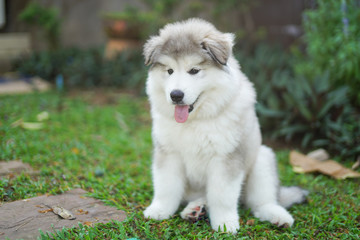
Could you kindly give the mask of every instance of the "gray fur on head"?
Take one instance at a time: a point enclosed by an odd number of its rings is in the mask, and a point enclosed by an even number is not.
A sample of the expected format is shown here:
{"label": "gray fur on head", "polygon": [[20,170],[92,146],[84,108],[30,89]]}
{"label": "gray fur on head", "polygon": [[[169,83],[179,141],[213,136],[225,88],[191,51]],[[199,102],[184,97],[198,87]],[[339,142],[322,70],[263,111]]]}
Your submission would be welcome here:
{"label": "gray fur on head", "polygon": [[190,54],[199,53],[211,58],[216,64],[226,65],[228,59],[232,53],[232,50],[234,35],[230,33],[223,33],[219,31],[211,24],[205,20],[193,18],[185,21],[169,24],[162,28],[158,36],[153,36],[145,43],[143,52],[145,59],[145,64],[148,65],[155,63],[161,54],[168,55],[175,57],[179,54]]}

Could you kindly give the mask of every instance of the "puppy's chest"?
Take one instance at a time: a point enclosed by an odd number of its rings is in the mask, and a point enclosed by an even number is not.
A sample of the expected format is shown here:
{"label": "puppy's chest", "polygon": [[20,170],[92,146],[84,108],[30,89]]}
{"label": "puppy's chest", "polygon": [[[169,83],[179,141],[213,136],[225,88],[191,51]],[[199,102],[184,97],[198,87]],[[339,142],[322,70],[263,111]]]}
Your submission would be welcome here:
{"label": "puppy's chest", "polygon": [[232,151],[233,147],[237,145],[239,138],[230,132],[222,131],[219,129],[212,129],[211,127],[207,128],[205,127],[191,128],[174,128],[166,133],[161,134],[161,138],[160,141],[172,152],[177,152],[185,156],[191,156],[199,158],[208,158],[213,155],[222,155]]}
{"label": "puppy's chest", "polygon": [[222,125],[207,123],[209,124],[170,124],[154,125],[154,136],[155,138],[167,152],[177,154],[183,157],[184,161],[189,161],[194,163],[199,162],[199,165],[215,157],[224,157],[233,152],[234,150],[239,144],[241,140],[241,133],[239,127],[220,126]]}
{"label": "puppy's chest", "polygon": [[190,186],[195,187],[193,186],[203,187],[206,181],[209,163],[210,161],[215,160],[217,161],[223,159],[236,148],[239,144],[241,134],[239,132],[237,128],[228,128],[213,124],[187,125],[174,125],[170,126],[164,125],[154,128],[154,135],[161,145],[168,153],[172,153],[180,156],[184,165],[184,168],[187,180]]}

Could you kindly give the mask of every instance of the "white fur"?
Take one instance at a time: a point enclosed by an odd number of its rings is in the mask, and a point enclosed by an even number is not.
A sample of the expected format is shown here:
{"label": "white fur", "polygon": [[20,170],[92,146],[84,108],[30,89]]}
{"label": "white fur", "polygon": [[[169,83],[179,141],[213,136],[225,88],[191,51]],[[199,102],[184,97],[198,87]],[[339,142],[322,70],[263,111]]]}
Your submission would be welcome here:
{"label": "white fur", "polygon": [[[193,19],[187,21],[166,26],[157,37],[152,38],[145,47],[144,53],[149,62],[159,64],[150,69],[147,81],[147,93],[149,97],[153,122],[152,134],[154,144],[153,169],[154,197],[152,203],[144,212],[145,217],[159,220],[168,218],[175,213],[182,201],[190,202],[181,214],[184,219],[196,205],[206,205],[213,230],[223,231],[225,225],[228,232],[235,233],[239,228],[238,204],[241,191],[246,195],[240,197],[247,206],[251,208],[255,216],[278,225],[287,224],[291,226],[295,220],[278,202],[278,182],[275,157],[271,149],[261,145],[261,135],[254,107],[255,101],[255,92],[252,85],[241,71],[237,62],[230,52],[228,57],[225,50],[222,59],[227,59],[226,65],[222,66],[208,59],[203,63],[204,57],[198,54],[188,54],[175,57],[161,53],[161,46],[175,34],[193,34],[200,39],[213,36],[215,42],[223,36],[212,25],[202,20]],[[194,109],[185,123],[177,123],[174,119],[174,108],[170,96],[170,91],[178,89],[185,93],[184,104],[190,105],[195,102]],[[223,44],[227,44],[230,50],[232,46],[232,38],[225,34]],[[189,75],[188,70],[195,67],[201,69],[197,75]],[[174,72],[170,76],[166,70],[171,68]],[[155,51],[158,59],[152,60]]]}

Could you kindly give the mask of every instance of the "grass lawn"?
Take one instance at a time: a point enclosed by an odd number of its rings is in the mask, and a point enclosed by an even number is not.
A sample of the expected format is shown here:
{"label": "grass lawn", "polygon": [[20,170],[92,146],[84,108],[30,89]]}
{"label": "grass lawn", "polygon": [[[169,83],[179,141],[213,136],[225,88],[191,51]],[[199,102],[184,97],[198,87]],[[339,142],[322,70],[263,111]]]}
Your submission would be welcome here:
{"label": "grass lawn", "polygon": [[[128,216],[124,222],[112,222],[105,224],[98,224],[91,227],[83,225],[72,229],[66,229],[49,236],[42,234],[41,239],[125,239],[129,238],[148,239],[303,239],[356,239],[360,234],[360,178],[341,181],[321,175],[310,174],[302,175],[294,173],[288,163],[288,151],[278,151],[280,179],[284,185],[298,185],[310,191],[308,204],[294,206],[290,210],[296,221],[292,228],[283,229],[259,221],[247,210],[240,210],[241,228],[236,236],[212,231],[208,222],[204,221],[192,224],[181,219],[178,214],[168,220],[158,221],[144,219],[142,212],[152,199],[152,186],[150,168],[152,151],[149,109],[147,100],[127,94],[112,95],[114,101],[106,101],[112,104],[96,104],[96,98],[90,94],[73,94],[61,98],[56,92],[15,96],[0,96],[0,160],[20,159],[41,172],[38,176],[21,175],[0,179],[0,201],[5,202],[28,198],[44,194],[59,194],[73,188],[80,187],[90,192],[89,196],[100,199],[109,205],[114,206],[127,212]],[[31,122],[36,121],[37,114],[45,110],[51,115],[40,130],[29,130],[18,127],[11,127],[12,123],[20,119]],[[350,161],[345,165],[350,166]]]}

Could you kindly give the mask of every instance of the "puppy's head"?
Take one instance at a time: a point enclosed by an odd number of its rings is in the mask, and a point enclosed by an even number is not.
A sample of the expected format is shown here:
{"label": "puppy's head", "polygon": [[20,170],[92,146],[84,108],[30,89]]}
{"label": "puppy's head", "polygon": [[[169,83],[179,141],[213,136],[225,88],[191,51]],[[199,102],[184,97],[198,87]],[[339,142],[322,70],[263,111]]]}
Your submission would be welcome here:
{"label": "puppy's head", "polygon": [[186,122],[189,116],[192,111],[196,112],[208,94],[210,90],[215,88],[217,82],[220,79],[219,72],[223,72],[232,53],[232,49],[234,37],[234,34],[219,32],[212,24],[200,19],[189,19],[189,20],[166,25],[163,29],[161,29],[159,35],[151,37],[145,44],[143,53],[145,58],[145,65],[151,65],[147,87],[147,91],[151,100],[160,96],[165,99],[168,104],[161,103],[162,108],[167,108],[170,113],[172,110],[176,121],[180,123]]}

